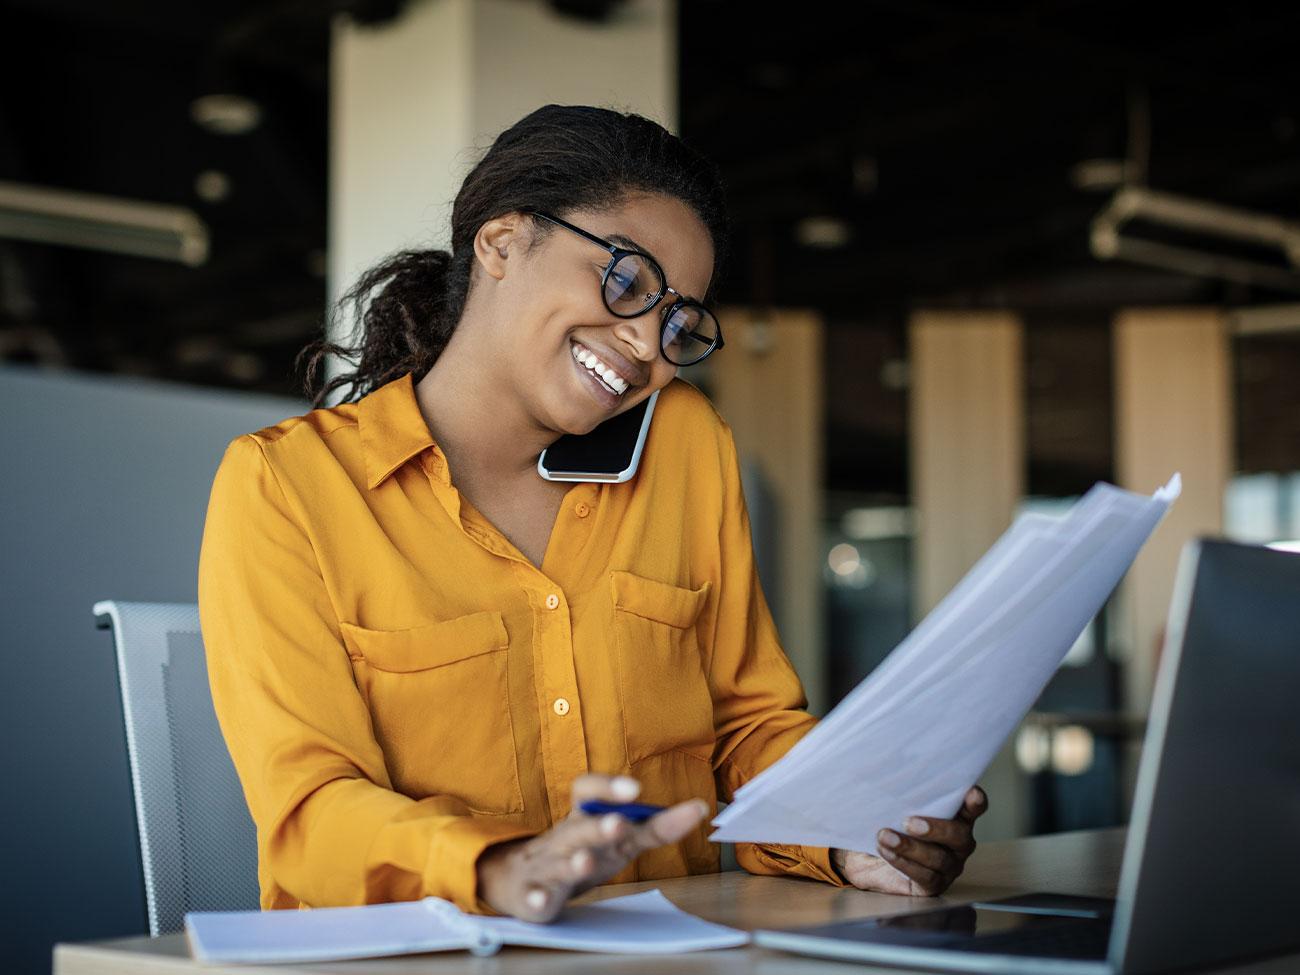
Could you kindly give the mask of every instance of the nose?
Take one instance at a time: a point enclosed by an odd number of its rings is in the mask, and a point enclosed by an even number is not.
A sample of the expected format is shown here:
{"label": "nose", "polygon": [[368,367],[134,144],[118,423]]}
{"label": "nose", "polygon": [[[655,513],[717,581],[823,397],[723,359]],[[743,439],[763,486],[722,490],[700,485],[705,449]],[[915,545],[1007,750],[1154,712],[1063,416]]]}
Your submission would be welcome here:
{"label": "nose", "polygon": [[658,357],[660,349],[660,316],[663,306],[662,301],[642,314],[633,318],[622,318],[613,326],[615,335],[625,341],[634,352],[637,359],[646,363],[652,363]]}

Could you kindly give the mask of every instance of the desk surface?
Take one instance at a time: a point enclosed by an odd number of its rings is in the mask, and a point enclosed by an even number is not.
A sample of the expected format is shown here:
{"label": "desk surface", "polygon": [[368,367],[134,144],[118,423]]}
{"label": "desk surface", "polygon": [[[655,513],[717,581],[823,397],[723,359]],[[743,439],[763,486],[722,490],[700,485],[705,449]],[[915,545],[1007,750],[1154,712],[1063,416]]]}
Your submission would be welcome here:
{"label": "desk surface", "polygon": [[[1121,828],[1063,833],[981,844],[959,878],[942,898],[912,898],[846,889],[795,878],[760,877],[740,872],[600,887],[576,899],[587,902],[657,887],[678,906],[708,920],[744,929],[789,926],[878,915],[950,902],[960,903],[1039,890],[1113,897],[1119,873],[1125,829]],[[183,934],[139,937],[55,946],[53,975],[225,975],[302,975],[307,972],[343,975],[421,975],[539,973],[614,972],[692,975],[699,973],[738,973],[823,972],[847,975],[902,971],[795,956],[754,947],[670,956],[620,956],[506,947],[496,956],[478,959],[462,951],[291,966],[203,966],[191,960]],[[1257,975],[1300,972],[1300,954],[1221,971]]]}

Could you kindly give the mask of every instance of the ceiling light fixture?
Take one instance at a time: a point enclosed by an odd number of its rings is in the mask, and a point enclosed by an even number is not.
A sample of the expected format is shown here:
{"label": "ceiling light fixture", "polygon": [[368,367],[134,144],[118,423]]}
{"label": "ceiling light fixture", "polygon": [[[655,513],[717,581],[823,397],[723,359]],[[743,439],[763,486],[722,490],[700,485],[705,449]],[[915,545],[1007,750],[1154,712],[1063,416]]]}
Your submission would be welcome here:
{"label": "ceiling light fixture", "polygon": [[177,261],[193,267],[205,263],[209,252],[209,234],[206,225],[192,210],[183,207],[0,181],[0,237]]}
{"label": "ceiling light fixture", "polygon": [[[1142,186],[1127,186],[1118,190],[1104,209],[1093,219],[1090,237],[1091,254],[1102,260],[1121,259],[1201,277],[1221,279],[1249,285],[1259,285],[1300,293],[1300,224],[1273,216],[1151,190]],[[1156,226],[1218,238],[1279,248],[1290,267],[1269,264],[1230,255],[1123,235],[1126,224],[1139,219]]]}

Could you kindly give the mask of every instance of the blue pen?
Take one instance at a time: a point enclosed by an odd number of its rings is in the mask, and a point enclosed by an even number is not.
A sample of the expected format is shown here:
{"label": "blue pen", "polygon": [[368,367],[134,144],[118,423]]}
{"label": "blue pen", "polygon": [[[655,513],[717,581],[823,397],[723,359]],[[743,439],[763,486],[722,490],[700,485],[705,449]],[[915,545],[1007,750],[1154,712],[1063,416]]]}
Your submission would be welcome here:
{"label": "blue pen", "polygon": [[634,822],[643,822],[657,813],[662,811],[665,807],[642,803],[612,803],[599,800],[588,800],[580,803],[580,807],[583,812],[592,815],[602,815],[608,813],[616,813]]}

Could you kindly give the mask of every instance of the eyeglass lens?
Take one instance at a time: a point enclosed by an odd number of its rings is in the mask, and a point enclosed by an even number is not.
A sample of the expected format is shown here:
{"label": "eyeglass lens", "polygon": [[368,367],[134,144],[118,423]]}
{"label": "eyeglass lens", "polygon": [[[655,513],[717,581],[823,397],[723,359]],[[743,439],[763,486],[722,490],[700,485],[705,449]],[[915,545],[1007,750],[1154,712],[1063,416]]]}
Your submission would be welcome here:
{"label": "eyeglass lens", "polygon": [[[635,253],[621,256],[606,278],[604,295],[607,306],[616,314],[632,318],[649,306],[662,291],[665,283],[656,265]],[[679,366],[689,364],[707,353],[716,341],[719,330],[715,317],[698,304],[684,304],[676,307],[663,330],[663,350],[668,359]]]}

